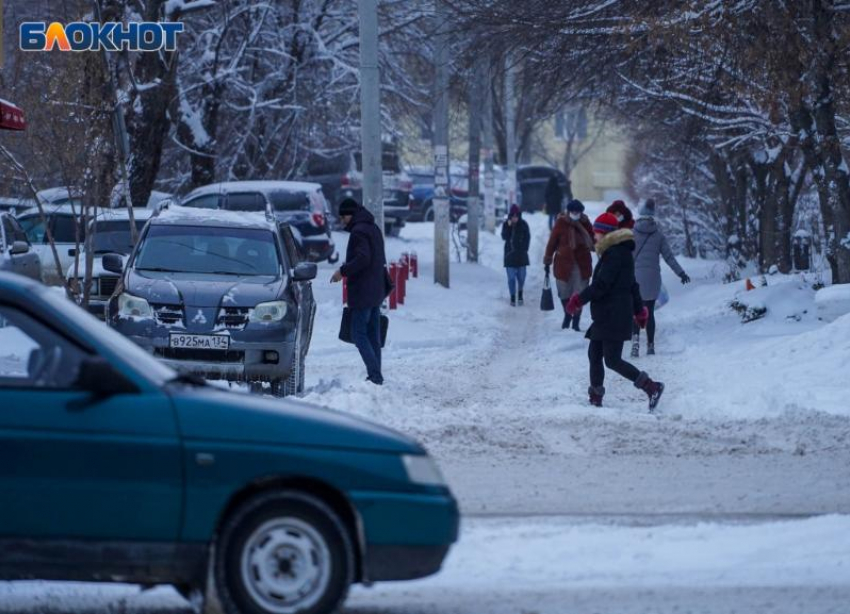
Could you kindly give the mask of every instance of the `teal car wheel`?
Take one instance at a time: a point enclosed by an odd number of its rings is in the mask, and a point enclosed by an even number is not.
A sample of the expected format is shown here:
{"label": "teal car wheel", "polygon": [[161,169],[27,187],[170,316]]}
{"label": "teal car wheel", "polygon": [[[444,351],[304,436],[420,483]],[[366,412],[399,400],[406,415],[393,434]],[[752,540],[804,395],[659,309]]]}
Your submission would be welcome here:
{"label": "teal car wheel", "polygon": [[353,578],[354,562],[351,540],[338,516],[322,502],[310,496],[294,492],[271,493],[256,497],[237,510],[226,523],[221,535],[215,568],[216,586],[226,614],[324,614],[336,611],[344,601]]}

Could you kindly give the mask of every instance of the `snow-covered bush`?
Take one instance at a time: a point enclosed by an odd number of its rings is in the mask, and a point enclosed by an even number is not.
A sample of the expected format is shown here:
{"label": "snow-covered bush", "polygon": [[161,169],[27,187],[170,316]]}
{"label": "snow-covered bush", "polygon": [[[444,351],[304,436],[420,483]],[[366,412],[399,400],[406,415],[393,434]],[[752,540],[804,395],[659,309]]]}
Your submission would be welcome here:
{"label": "snow-covered bush", "polygon": [[850,312],[850,285],[846,284],[840,284],[827,287],[819,290],[815,296],[815,302],[817,310],[818,319],[830,322],[834,321],[839,318]]}
{"label": "snow-covered bush", "polygon": [[731,301],[730,306],[741,318],[744,324],[770,316],[773,320],[786,321],[800,321],[808,316],[813,317],[815,291],[803,280],[791,278],[784,278],[778,283],[770,285],[764,285],[753,290],[742,292]]}

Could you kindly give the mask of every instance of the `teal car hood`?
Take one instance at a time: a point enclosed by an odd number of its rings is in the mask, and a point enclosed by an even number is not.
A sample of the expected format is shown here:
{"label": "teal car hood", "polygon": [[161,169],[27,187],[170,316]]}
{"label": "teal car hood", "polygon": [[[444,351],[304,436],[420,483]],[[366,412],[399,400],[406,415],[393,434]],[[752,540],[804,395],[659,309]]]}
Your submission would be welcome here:
{"label": "teal car hood", "polygon": [[181,436],[188,439],[252,444],[305,446],[407,454],[424,454],[424,449],[412,439],[389,429],[349,415],[296,401],[266,399],[245,394],[231,393],[203,387],[175,387],[171,395],[176,407]]}

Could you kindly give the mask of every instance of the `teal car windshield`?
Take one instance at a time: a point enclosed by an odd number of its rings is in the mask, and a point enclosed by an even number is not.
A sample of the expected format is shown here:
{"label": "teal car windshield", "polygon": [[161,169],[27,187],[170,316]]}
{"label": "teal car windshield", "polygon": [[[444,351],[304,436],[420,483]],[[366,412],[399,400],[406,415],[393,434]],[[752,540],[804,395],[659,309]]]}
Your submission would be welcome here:
{"label": "teal car windshield", "polygon": [[132,369],[157,385],[161,385],[178,377],[178,373],[158,360],[121,334],[112,329],[105,326],[95,317],[82,309],[74,308],[69,308],[68,299],[58,293],[46,289],[40,291],[41,296],[46,303],[76,327],[85,330],[86,337],[115,355],[121,357],[126,365],[130,365]]}
{"label": "teal car windshield", "polygon": [[135,259],[134,268],[139,271],[151,271],[202,274],[252,276],[279,276],[281,268],[280,260],[273,232],[264,229],[169,225],[155,225],[150,227]]}

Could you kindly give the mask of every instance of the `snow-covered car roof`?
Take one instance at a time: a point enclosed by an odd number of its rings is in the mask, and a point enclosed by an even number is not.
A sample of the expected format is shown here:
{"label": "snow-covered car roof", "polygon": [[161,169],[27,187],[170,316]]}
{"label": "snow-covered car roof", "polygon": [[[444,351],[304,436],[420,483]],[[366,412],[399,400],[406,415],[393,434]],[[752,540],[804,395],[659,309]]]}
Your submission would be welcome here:
{"label": "snow-covered car roof", "polygon": [[[97,216],[98,221],[129,221],[129,211],[125,208],[118,209],[100,209]],[[138,221],[147,220],[156,215],[156,212],[152,210],[143,208],[134,208],[133,211],[134,220]]]}
{"label": "snow-covered car roof", "polygon": [[274,192],[313,192],[322,190],[319,183],[296,181],[257,181],[244,181],[222,182],[199,187],[194,190],[181,199],[181,202],[185,202],[190,198],[208,194],[224,194],[234,192],[259,192],[264,194]]}
{"label": "snow-covered car roof", "polygon": [[274,221],[268,219],[264,213],[239,211],[232,211],[174,206],[162,210],[158,215],[151,218],[151,225],[185,225],[219,227],[268,229],[276,233],[277,229]]}
{"label": "snow-covered car roof", "polygon": [[[82,215],[83,211],[80,205],[74,205],[68,204],[56,205],[44,204],[43,207],[45,215],[59,215],[78,216]],[[112,209],[110,208],[98,207],[95,213],[95,217],[99,220],[129,220],[129,214],[127,208]],[[135,220],[149,219],[156,212],[142,208],[133,208]],[[21,212],[17,215],[22,216],[39,212],[38,207],[33,207]]]}
{"label": "snow-covered car roof", "polygon": [[41,190],[37,192],[37,197],[44,203],[50,203],[65,202],[72,199],[68,187],[54,187]]}

